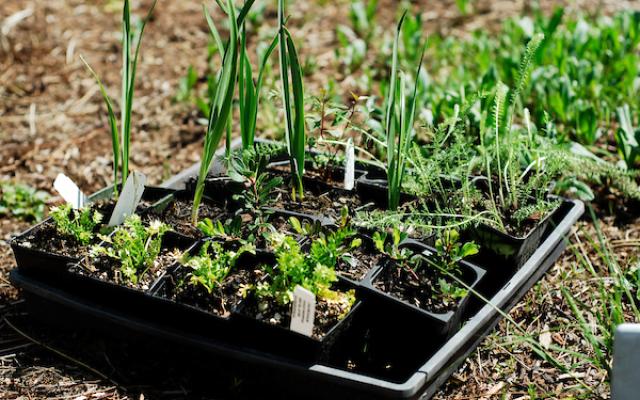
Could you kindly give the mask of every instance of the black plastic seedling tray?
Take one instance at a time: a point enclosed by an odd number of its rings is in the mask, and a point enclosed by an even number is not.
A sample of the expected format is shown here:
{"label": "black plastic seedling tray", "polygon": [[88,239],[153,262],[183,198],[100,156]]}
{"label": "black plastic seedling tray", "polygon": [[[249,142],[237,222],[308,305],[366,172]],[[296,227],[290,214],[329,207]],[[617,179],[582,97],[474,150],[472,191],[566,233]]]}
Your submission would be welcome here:
{"label": "black plastic seedling tray", "polygon": [[[183,355],[188,354],[200,371],[225,371],[233,373],[247,385],[256,384],[263,398],[274,396],[280,398],[429,399],[502,318],[499,310],[508,312],[556,261],[566,246],[566,235],[585,210],[580,201],[565,201],[553,218],[540,245],[523,266],[497,291],[489,298],[490,304],[479,304],[476,313],[449,339],[435,340],[427,329],[418,324],[409,324],[393,320],[393,316],[384,319],[377,316],[377,310],[365,304],[354,319],[350,333],[331,357],[323,364],[311,364],[242,347],[195,332],[184,333],[180,326],[158,316],[151,317],[141,312],[129,312],[125,309],[111,306],[108,301],[92,300],[52,286],[17,269],[11,273],[12,282],[22,289],[34,316],[49,319],[54,315],[74,322],[73,326],[91,326],[100,332],[111,332],[119,336],[133,333],[150,341],[159,341]],[[371,346],[368,353],[376,357],[370,363],[358,353],[364,340]],[[358,322],[358,318],[365,319],[375,326],[372,330]],[[360,365],[359,369],[348,370],[347,365],[354,360]],[[391,370],[381,361],[392,360],[395,366]]]}

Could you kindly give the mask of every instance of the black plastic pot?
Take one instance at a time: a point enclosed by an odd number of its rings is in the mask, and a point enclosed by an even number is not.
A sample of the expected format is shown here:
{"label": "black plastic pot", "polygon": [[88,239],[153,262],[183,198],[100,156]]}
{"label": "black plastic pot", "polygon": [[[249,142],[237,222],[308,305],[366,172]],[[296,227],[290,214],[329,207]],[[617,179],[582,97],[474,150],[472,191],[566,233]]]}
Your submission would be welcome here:
{"label": "black plastic pot", "polygon": [[[251,346],[252,337],[251,333],[240,331],[235,323],[236,317],[235,313],[237,306],[231,305],[227,315],[218,315],[195,304],[190,304],[172,299],[172,294],[179,282],[187,277],[188,269],[176,263],[153,285],[149,292],[157,301],[156,307],[162,310],[163,317],[180,327],[187,332],[197,332],[218,340],[240,343]],[[246,254],[238,260],[237,266],[244,269],[257,267],[261,263],[273,263],[273,255],[259,250],[256,255]],[[206,240],[202,240],[193,245],[187,252],[192,255],[197,255]],[[233,245],[229,243],[225,245]]]}
{"label": "black plastic pot", "polygon": [[[305,175],[303,178],[306,183],[311,182],[315,182],[322,185],[327,188],[331,188],[344,189],[343,181],[344,182],[346,170],[344,166],[333,165],[331,164],[322,166],[318,169],[313,161],[307,160],[305,163]],[[267,167],[268,172],[275,175],[281,176],[285,179],[291,176],[289,161],[279,161],[270,163]],[[354,186],[357,184],[358,180],[366,175],[366,170],[355,167],[354,170]]]}
{"label": "black plastic pot", "polygon": [[[33,317],[64,316],[66,320],[65,326],[91,330],[91,335],[102,336],[108,331],[127,339],[134,333],[177,353],[194,355],[192,360],[202,359],[202,364],[194,364],[195,369],[231,371],[235,382],[242,381],[242,387],[256,387],[256,395],[283,398],[388,399],[429,399],[501,319],[501,312],[508,312],[542,276],[561,254],[566,244],[565,236],[583,212],[583,204],[577,201],[566,201],[559,210],[538,248],[527,262],[499,289],[487,295],[491,303],[483,305],[449,340],[433,338],[430,328],[414,320],[404,320],[395,314],[383,318],[378,309],[364,299],[349,327],[331,349],[325,363],[309,363],[219,340],[207,330],[186,331],[180,323],[167,318],[140,313],[138,308],[125,307],[111,302],[109,297],[101,297],[71,289],[63,289],[39,279],[27,276],[19,270],[12,271],[11,281],[23,290]],[[364,354],[362,349],[373,349]],[[354,366],[353,360],[361,362]],[[262,340],[256,335],[255,340]]]}
{"label": "black plastic pot", "polygon": [[[464,261],[459,263],[461,279],[470,289],[464,298],[460,299],[454,310],[443,313],[432,312],[406,302],[377,288],[375,284],[386,270],[396,268],[395,264],[391,260],[387,261],[371,274],[364,283],[364,288],[368,294],[366,298],[377,305],[380,316],[393,315],[404,315],[403,319],[417,321],[422,320],[424,325],[429,326],[433,336],[446,338],[454,334],[460,326],[469,304],[473,295],[471,290],[476,290],[484,277],[485,271],[479,267]],[[409,247],[415,253],[419,253],[428,258],[435,254],[436,250],[415,241],[407,241],[404,246]],[[430,268],[426,264],[423,268]]]}
{"label": "black plastic pot", "polygon": [[[83,267],[82,263],[91,261],[87,260],[82,260],[68,266],[68,270],[60,275],[61,285],[68,287],[78,287],[116,303],[133,307],[142,306],[138,301],[144,301],[143,305],[148,303],[143,299],[146,294],[164,274],[161,270],[157,277],[153,278],[148,288],[131,287],[117,284],[113,282],[101,279],[90,272]],[[162,242],[162,250],[174,250],[185,251],[194,245],[194,241],[168,231],[163,237]],[[173,263],[166,268],[171,267]]]}
{"label": "black plastic pot", "polygon": [[[190,224],[191,218],[191,214],[184,216],[189,223],[185,224],[190,227],[189,232],[181,232],[172,225],[170,221],[165,221],[167,211],[175,201],[183,201],[190,204],[193,202],[194,192],[187,190],[179,190],[173,192],[170,196],[166,196],[149,207],[142,215],[143,220],[147,221],[154,219],[158,219],[171,225],[174,229],[174,235],[181,236],[185,239],[197,240],[202,238],[202,233],[195,227]],[[214,221],[230,216],[231,211],[226,202],[217,200],[203,195],[201,205],[207,205],[219,209],[219,212],[209,217]],[[203,218],[202,213],[199,218]]]}
{"label": "black plastic pot", "polygon": [[[35,248],[28,247],[23,243],[31,237],[35,237],[47,224],[52,224],[53,220],[49,217],[40,223],[30,228],[13,238],[10,243],[18,266],[20,269],[30,274],[44,275],[52,279],[56,279],[58,274],[66,270],[68,264],[78,262],[78,258],[52,253]],[[172,194],[175,190],[164,188],[147,186],[143,192],[142,203],[153,203]],[[89,197],[90,201],[94,202],[111,198],[113,191],[111,187],[100,190]],[[143,213],[146,207],[139,206],[138,211]],[[105,215],[103,222],[108,222],[109,216]]]}
{"label": "black plastic pot", "polygon": [[486,224],[480,224],[476,227],[471,228],[463,235],[474,241],[480,246],[481,252],[485,253],[483,256],[485,260],[491,260],[487,268],[492,268],[504,269],[507,276],[512,274],[514,270],[521,268],[539,246],[549,225],[560,206],[551,211],[532,229],[524,236],[519,237],[508,234]]}
{"label": "black plastic pot", "polygon": [[[250,302],[257,301],[249,296],[245,301],[241,303],[234,314],[237,318],[236,322],[238,331],[243,333],[251,338],[251,347],[259,351],[274,353],[288,358],[306,362],[321,362],[327,358],[333,347],[340,337],[349,327],[361,304],[359,300],[355,302],[346,316],[336,322],[321,338],[311,337],[292,331],[285,327],[257,319],[246,312]],[[353,289],[348,282],[340,280],[332,289],[344,290]],[[284,321],[289,321],[288,316]]]}

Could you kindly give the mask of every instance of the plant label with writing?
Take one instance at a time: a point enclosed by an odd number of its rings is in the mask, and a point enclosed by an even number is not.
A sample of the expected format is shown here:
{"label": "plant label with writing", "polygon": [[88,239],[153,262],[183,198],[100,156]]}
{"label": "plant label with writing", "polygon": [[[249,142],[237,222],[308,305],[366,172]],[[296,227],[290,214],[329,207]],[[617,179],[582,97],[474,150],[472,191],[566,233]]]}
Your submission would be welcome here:
{"label": "plant label with writing", "polygon": [[345,172],[344,181],[344,188],[347,190],[353,190],[354,186],[355,174],[355,151],[352,139],[350,137],[347,143],[345,152],[346,160]]}
{"label": "plant label with writing", "polygon": [[87,202],[87,197],[73,181],[68,177],[60,172],[56,178],[53,185],[55,190],[60,194],[63,199],[75,209],[82,208]]}
{"label": "plant label with writing", "polygon": [[300,286],[296,286],[293,293],[293,300],[291,312],[291,321],[290,330],[297,332],[310,337],[313,331],[315,314],[316,298],[314,294],[308,290]]}
{"label": "plant label with writing", "polygon": [[117,226],[122,224],[127,216],[133,215],[142,197],[144,191],[144,187],[146,183],[146,176],[140,172],[134,171],[127,179],[112,214],[108,226]]}

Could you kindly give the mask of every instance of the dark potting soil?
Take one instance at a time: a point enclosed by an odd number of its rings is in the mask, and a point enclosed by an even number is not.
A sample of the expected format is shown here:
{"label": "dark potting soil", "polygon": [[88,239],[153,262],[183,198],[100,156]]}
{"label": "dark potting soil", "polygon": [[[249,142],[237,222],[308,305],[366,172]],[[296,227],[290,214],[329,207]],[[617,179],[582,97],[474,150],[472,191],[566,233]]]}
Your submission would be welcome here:
{"label": "dark potting soil", "polygon": [[402,268],[393,263],[387,263],[373,283],[376,288],[400,300],[424,310],[435,313],[444,313],[456,310],[459,299],[449,299],[444,295],[440,293],[438,279],[444,279],[451,285],[457,284],[446,278],[428,265],[423,264],[413,272],[407,268]]}
{"label": "dark potting soil", "polygon": [[[171,226],[178,233],[190,237],[197,238],[201,238],[203,235],[192,222],[191,218],[193,201],[192,200],[174,199],[165,209],[160,212],[152,212],[144,216],[145,223],[156,218]],[[208,218],[214,221],[224,217],[226,210],[221,206],[211,203],[203,201],[199,207],[199,221]]]}
{"label": "dark potting soil", "polygon": [[365,247],[361,246],[360,247],[351,251],[349,261],[341,260],[335,267],[337,274],[355,281],[361,281],[371,269],[376,268],[385,256],[381,254],[368,252]]}
{"label": "dark potting soil", "polygon": [[143,290],[149,289],[156,280],[164,273],[166,269],[172,265],[180,258],[182,253],[177,249],[162,249],[152,266],[148,268],[144,274],[138,276],[138,282],[134,284],[123,276],[120,270],[120,261],[104,256],[100,256],[96,258],[88,257],[82,260],[80,264],[72,267],[71,271],[81,275],[92,277],[107,282],[136,289]]}
{"label": "dark potting soil", "polygon": [[63,235],[59,233],[53,220],[48,220],[24,237],[19,239],[18,243],[24,247],[49,253],[74,258],[81,258],[87,254],[91,246],[100,242],[97,233],[105,229],[105,226],[108,221],[115,206],[114,200],[95,202],[91,207],[103,215],[103,223],[98,225],[94,231],[95,235],[91,243],[84,245],[71,236]]}
{"label": "dark potting soil", "polygon": [[[311,179],[320,182],[326,186],[340,189],[344,188],[344,174],[341,170],[332,168],[305,168],[304,178]],[[270,167],[270,172],[283,178],[283,181],[286,183],[291,179],[291,170],[289,164],[286,165],[277,165]]]}
{"label": "dark potting soil", "polygon": [[220,286],[210,294],[203,285],[189,283],[188,267],[179,268],[178,273],[183,275],[179,280],[175,286],[170,285],[173,289],[167,290],[166,297],[175,301],[196,307],[202,310],[221,317],[227,317],[243,299],[242,292],[242,288],[259,280],[263,274],[262,270],[244,269],[237,269],[233,272],[222,282]]}
{"label": "dark potting soil", "polygon": [[340,213],[343,207],[347,206],[352,215],[357,210],[361,209],[365,205],[354,191],[353,194],[338,190],[332,189],[323,190],[317,193],[309,190],[305,190],[304,199],[299,199],[293,200],[291,196],[291,188],[286,186],[281,188],[276,188],[277,198],[275,207],[287,210],[314,215],[320,215],[337,220],[340,218]]}
{"label": "dark potting soil", "polygon": [[[285,305],[284,306],[272,301],[259,302],[254,296],[249,296],[240,308],[243,315],[274,325],[280,326],[285,329],[289,329],[291,320],[291,304]],[[314,326],[312,336],[316,339],[320,340],[343,318],[346,316],[349,310],[346,304],[322,299],[318,299],[316,303]]]}

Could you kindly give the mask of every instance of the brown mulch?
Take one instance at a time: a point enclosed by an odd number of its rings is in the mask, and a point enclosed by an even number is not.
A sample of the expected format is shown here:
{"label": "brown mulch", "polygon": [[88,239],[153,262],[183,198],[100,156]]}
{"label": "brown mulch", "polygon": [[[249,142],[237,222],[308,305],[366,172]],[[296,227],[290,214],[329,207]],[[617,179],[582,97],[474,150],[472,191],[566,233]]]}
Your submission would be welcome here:
{"label": "brown mulch", "polygon": [[[12,180],[50,191],[54,177],[64,171],[88,193],[106,185],[111,179],[111,147],[105,111],[97,87],[79,59],[82,54],[102,78],[114,99],[119,92],[119,1],[47,0],[4,0],[0,2],[0,180]],[[173,101],[179,80],[191,63],[199,71],[205,71],[208,34],[201,12],[201,2],[160,0],[153,20],[147,28],[141,54],[133,119],[132,168],[144,172],[154,184],[198,161],[203,134],[193,107]],[[4,217],[0,221],[0,316],[8,318],[37,341],[60,348],[91,368],[35,344],[16,332],[0,318],[0,399],[63,398],[93,399],[106,398],[140,398],[141,394],[166,398],[185,398],[189,383],[167,379],[160,389],[135,384],[137,377],[128,377],[126,387],[118,382],[128,367],[111,364],[107,350],[96,344],[81,351],[73,346],[80,338],[63,337],[31,324],[20,308],[21,295],[9,284],[8,273],[15,265],[7,240],[30,224]],[[528,399],[532,392],[541,398],[561,398],[584,392],[574,377],[566,376],[533,354],[526,346],[508,343],[515,331],[510,323],[502,322],[435,397],[439,399],[484,399],[497,398]],[[510,315],[533,336],[588,353],[558,288],[569,283],[573,294],[585,293],[596,286],[583,271],[575,270],[575,256],[568,251]],[[333,50],[336,24],[346,23],[346,0],[319,7],[316,1],[297,1],[289,9],[294,36],[304,39],[301,54],[315,61],[317,68],[307,84],[307,94],[318,95],[327,77],[336,75]],[[507,16],[520,14],[528,1],[477,1],[471,14],[461,17],[451,1],[413,2],[421,10],[428,30],[462,36],[477,28],[496,30]],[[639,237],[637,222],[620,228],[606,221],[603,228],[622,259],[635,260],[640,250],[630,239]],[[566,2],[572,10],[613,12],[618,9],[639,8],[639,1],[581,0]],[[608,398],[608,389],[602,371],[587,367],[577,371],[582,381],[595,390],[587,398]],[[394,12],[381,12],[379,22],[388,27],[394,24]],[[140,16],[152,1],[133,1],[135,13]],[[593,226],[583,223],[578,229],[580,235],[593,234]],[[397,3],[393,0],[380,0],[381,6],[388,10]],[[549,10],[561,2],[542,0],[543,8]],[[264,15],[272,25],[273,11]],[[84,338],[80,343],[92,343],[91,338]]]}

